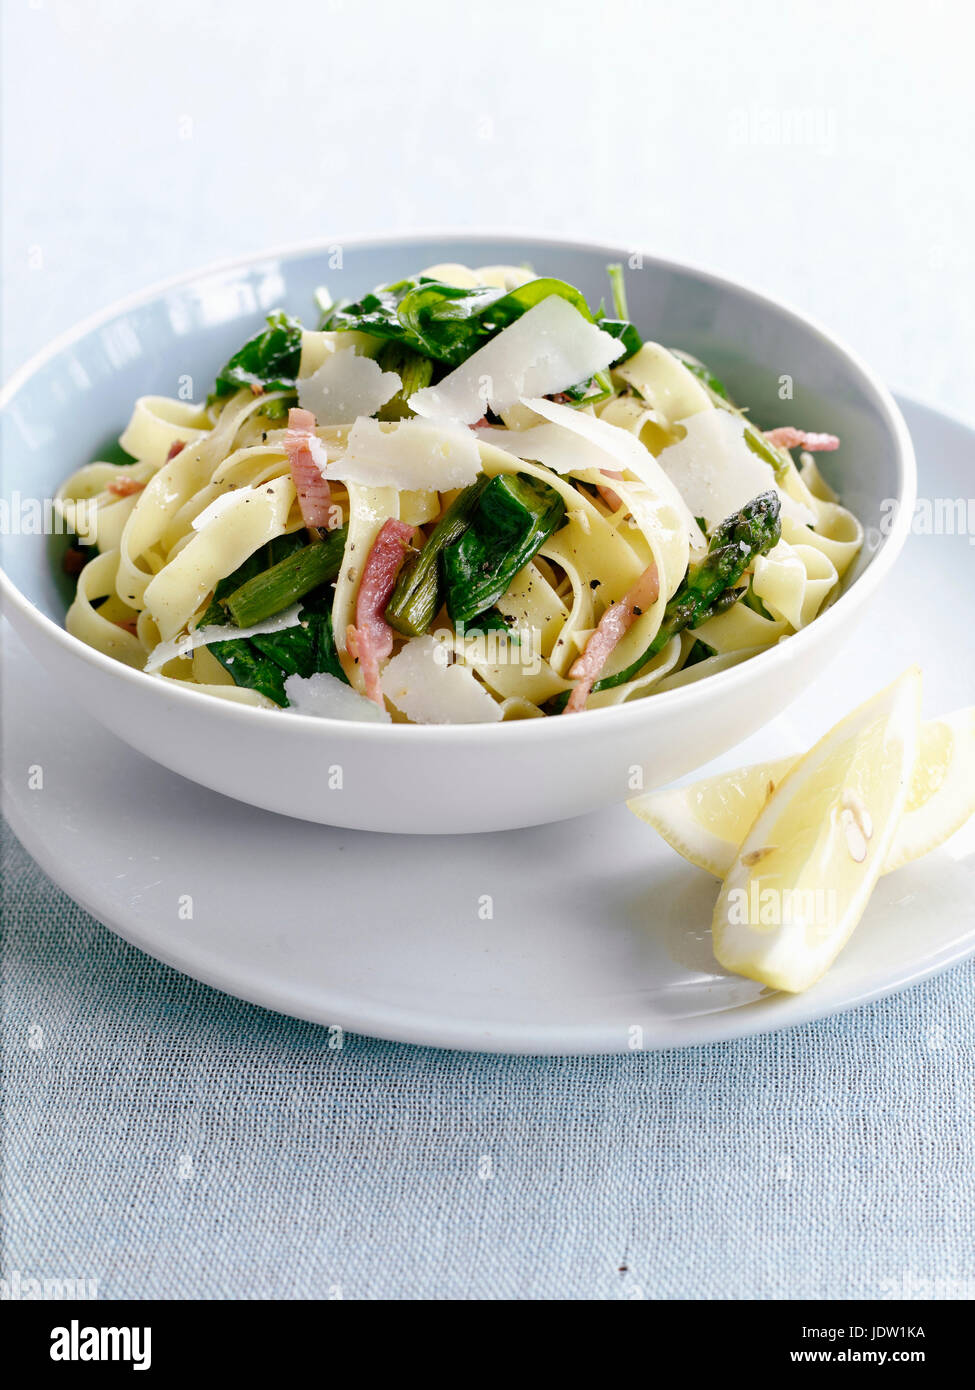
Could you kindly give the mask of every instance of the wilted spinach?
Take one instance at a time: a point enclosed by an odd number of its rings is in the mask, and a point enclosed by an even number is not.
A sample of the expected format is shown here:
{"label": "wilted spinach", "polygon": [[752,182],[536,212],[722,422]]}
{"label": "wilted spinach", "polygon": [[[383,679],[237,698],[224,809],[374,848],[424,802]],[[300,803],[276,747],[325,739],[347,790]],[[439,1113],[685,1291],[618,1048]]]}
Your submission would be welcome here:
{"label": "wilted spinach", "polygon": [[302,347],[302,323],[281,311],[275,311],[267,316],[268,327],[247,341],[229,360],[218,374],[210,400],[232,394],[242,388],[260,388],[261,392],[288,390],[295,391]]}
{"label": "wilted spinach", "polygon": [[495,287],[460,288],[421,276],[379,288],[356,303],[340,303],[323,315],[322,328],[337,330],[356,330],[397,342],[448,367],[456,367],[479,348],[537,304],[555,294],[570,303],[586,318],[620,341],[620,358],[631,355],[642,343],[633,324],[593,315],[580,291],[564,281],[548,277],[536,279],[508,292]]}

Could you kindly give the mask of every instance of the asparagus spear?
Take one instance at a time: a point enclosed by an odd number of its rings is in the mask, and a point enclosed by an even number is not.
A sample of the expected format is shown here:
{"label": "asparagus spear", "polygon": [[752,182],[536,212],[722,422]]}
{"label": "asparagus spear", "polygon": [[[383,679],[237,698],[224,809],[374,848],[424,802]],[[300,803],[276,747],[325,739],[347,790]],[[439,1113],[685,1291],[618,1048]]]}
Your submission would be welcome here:
{"label": "asparagus spear", "polygon": [[[324,670],[346,680],[335,651],[331,628],[331,591],[323,585],[318,591],[311,591],[294,627],[276,633],[209,643],[209,650],[231,675],[236,685],[255,689],[281,707],[289,704],[284,689],[285,676],[295,673],[305,675]],[[253,553],[235,572],[218,583],[212,601],[199,622],[200,627],[225,625],[227,616],[224,604],[251,581],[263,578],[283,562],[310,549],[322,550],[324,542],[305,547],[298,533],[290,533],[276,538]],[[281,607],[287,607],[300,595],[296,593],[294,598],[286,597]]]}
{"label": "asparagus spear", "polygon": [[432,360],[396,342],[389,342],[381,349],[377,361],[384,371],[396,372],[401,378],[401,389],[380,409],[379,418],[383,420],[395,421],[413,414],[408,405],[408,400],[413,393],[429,385],[432,380],[434,364]]}
{"label": "asparagus spear", "polygon": [[710,539],[707,553],[697,565],[689,569],[687,576],[667,605],[662,626],[655,639],[657,652],[682,628],[699,626],[717,599],[736,583],[757,555],[766,554],[780,539],[780,498],[774,490],[758,496],[716,527]]}
{"label": "asparagus spear", "polygon": [[491,479],[482,474],[476,481],[458,495],[431,533],[417,559],[405,564],[385,611],[386,622],[405,636],[417,636],[426,632],[442,603],[442,587],[440,573],[440,558],[446,548],[456,542],[466,531],[475,506]]}
{"label": "asparagus spear", "polygon": [[750,450],[773,467],[777,478],[781,478],[790,471],[791,458],[786,451],[782,450],[771,444],[755,426],[746,421],[744,431],[744,440]]}
{"label": "asparagus spear", "polygon": [[607,265],[607,271],[610,281],[614,305],[614,312],[619,320],[629,320],[629,315],[626,294],[623,267],[619,262]]}
{"label": "asparagus spear", "polygon": [[527,474],[507,475],[501,474],[492,479],[476,503],[469,527],[458,541],[444,551],[443,565],[448,613],[454,623],[470,622],[496,603],[509,587],[513,578],[533,557],[548,537],[561,523],[565,514],[565,502],[556,490]]}
{"label": "asparagus spear", "polygon": [[239,627],[251,626],[282,611],[321,585],[335,579],[340,571],[347,535],[347,526],[326,534],[325,539],[304,546],[276,564],[249,579],[224,598],[223,602],[233,622]]}
{"label": "asparagus spear", "polygon": [[[594,682],[593,691],[616,687],[636,677],[640,671],[673,637],[686,628],[695,628],[733,606],[746,590],[734,587],[755,557],[768,553],[780,539],[780,500],[777,492],[769,491],[749,501],[742,509],[719,524],[710,539],[707,553],[698,564],[692,566],[666,607],[660,627],[652,642],[639,658],[623,670]],[[557,713],[569,699],[566,692],[551,703]]]}
{"label": "asparagus spear", "polygon": [[[249,640],[234,639],[209,644],[210,653],[229,671],[237,685],[255,689],[278,705],[285,706],[287,702],[283,687],[284,673],[274,662],[266,658]],[[249,580],[302,547],[301,538],[295,533],[283,535],[260,547],[235,571],[218,583],[211,603],[199,622],[200,627],[227,625],[223,600]]]}

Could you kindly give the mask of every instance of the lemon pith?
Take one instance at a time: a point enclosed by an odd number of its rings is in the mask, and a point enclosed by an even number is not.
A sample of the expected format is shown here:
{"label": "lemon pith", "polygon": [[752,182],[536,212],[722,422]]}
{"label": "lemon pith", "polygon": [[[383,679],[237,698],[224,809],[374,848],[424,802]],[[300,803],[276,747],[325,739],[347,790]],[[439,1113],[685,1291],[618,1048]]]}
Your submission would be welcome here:
{"label": "lemon pith", "polygon": [[[629,809],[649,824],[683,857],[721,879],[728,872],[741,844],[770,794],[798,759],[793,757],[743,767],[681,787],[645,794],[628,802]],[[919,750],[905,807],[883,869],[885,874],[933,850],[955,833],[975,812],[975,707],[967,707],[921,725]]]}
{"label": "lemon pith", "polygon": [[951,761],[955,745],[954,733],[950,725],[937,719],[921,726],[919,752],[905,807],[905,814],[916,811],[941,789],[944,783]]}

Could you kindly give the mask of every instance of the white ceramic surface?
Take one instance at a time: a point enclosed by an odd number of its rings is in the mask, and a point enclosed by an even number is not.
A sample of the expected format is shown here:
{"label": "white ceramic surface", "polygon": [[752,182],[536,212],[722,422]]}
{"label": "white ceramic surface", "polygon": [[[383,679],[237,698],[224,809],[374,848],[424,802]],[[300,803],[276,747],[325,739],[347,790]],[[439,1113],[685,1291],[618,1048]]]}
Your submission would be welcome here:
{"label": "white ceramic surface", "polygon": [[[801,1023],[903,987],[975,951],[975,821],[932,856],[881,880],[859,929],[828,977],[802,997],[775,996],[719,970],[710,953],[708,925],[718,885],[682,860],[623,807],[546,827],[494,835],[417,839],[328,829],[251,809],[164,771],[104,731],[70,699],[71,686],[53,683],[6,628],[3,779],[6,812],[21,841],[60,885],[123,937],[183,971],[275,1010],[384,1037],[461,1048],[538,1053],[577,1053],[698,1044]],[[781,717],[715,764],[726,767],[804,747],[852,705],[918,659],[924,668],[927,715],[969,704],[975,694],[975,650],[959,638],[957,611],[943,596],[970,592],[975,551],[968,535],[912,535],[894,583],[881,592],[858,642]],[[962,497],[970,490],[975,432],[920,406],[906,408],[918,450],[924,499]],[[29,768],[43,769],[43,790],[29,789]]]}
{"label": "white ceramic surface", "polygon": [[[572,716],[491,726],[423,727],[358,725],[236,706],[126,668],[71,638],[61,627],[65,599],[51,575],[55,568],[40,537],[4,536],[1,594],[10,620],[53,678],[118,736],[176,772],[250,804],[321,823],[400,833],[456,833],[515,828],[566,818],[624,799],[638,766],[647,790],[679,777],[764,725],[819,676],[870,607],[903,543],[915,492],[914,458],[908,434],[892,398],[867,368],[816,325],[782,306],[715,276],[647,256],[628,278],[630,314],[646,335],[688,349],[707,361],[761,422],[791,422],[839,433],[844,445],[823,467],[872,534],[839,601],[804,631],[744,664],[693,685],[620,707]],[[199,387],[274,304],[309,316],[314,285],[325,282],[336,296],[356,296],[375,284],[438,261],[524,263],[579,284],[594,303],[604,293],[606,262],[627,258],[626,250],[547,240],[455,237],[343,243],[342,267],[334,267],[328,246],[280,253],[185,277],[111,309],[56,343],[12,380],[4,398],[4,494],[51,495],[62,478],[122,428],[136,394],[169,390],[187,372]],[[785,411],[777,393],[784,369],[794,380],[795,398]],[[884,537],[879,530],[888,498],[904,503]]]}

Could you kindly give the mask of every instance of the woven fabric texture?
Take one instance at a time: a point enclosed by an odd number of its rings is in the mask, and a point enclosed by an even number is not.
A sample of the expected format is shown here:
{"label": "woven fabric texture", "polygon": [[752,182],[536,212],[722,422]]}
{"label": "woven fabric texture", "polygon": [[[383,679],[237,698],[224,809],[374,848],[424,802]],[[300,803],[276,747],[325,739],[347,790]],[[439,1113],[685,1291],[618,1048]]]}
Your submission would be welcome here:
{"label": "woven fabric texture", "polygon": [[117,939],[55,888],[5,829],[3,855],[3,1221],[0,1278],[93,1280],[97,1297],[472,1299],[972,1297],[975,1289],[975,967],[972,962],[889,1000],[788,1032],[715,1046],[617,1057],[537,1059],[454,1053],[347,1036],[269,1013],[181,976]]}

